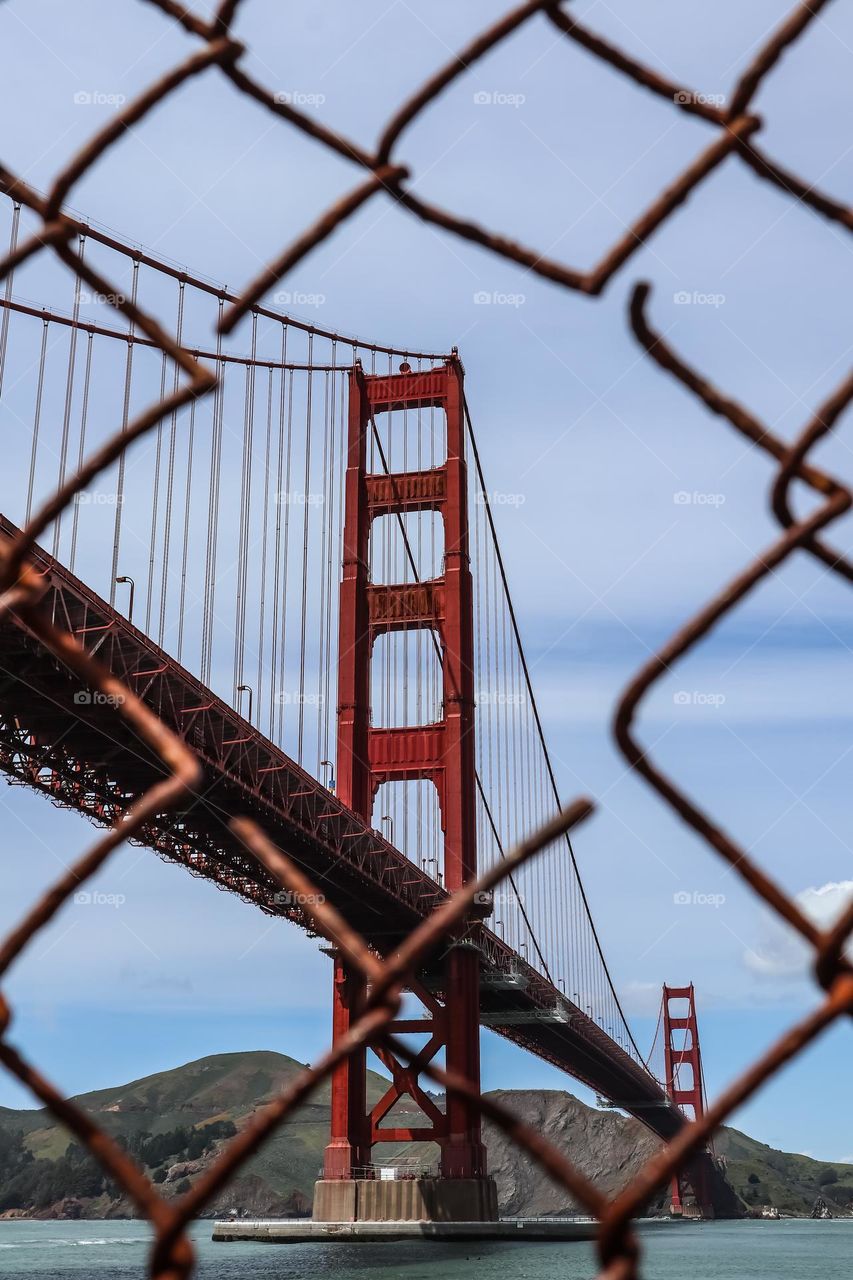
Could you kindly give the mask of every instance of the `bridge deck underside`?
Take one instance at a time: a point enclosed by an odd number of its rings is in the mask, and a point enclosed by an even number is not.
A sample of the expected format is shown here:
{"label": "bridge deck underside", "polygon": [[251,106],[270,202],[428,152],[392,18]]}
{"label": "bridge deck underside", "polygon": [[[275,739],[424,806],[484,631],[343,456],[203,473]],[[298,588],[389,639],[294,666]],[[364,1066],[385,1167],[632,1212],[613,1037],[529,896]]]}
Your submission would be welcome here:
{"label": "bridge deck underside", "polygon": [[[387,953],[444,898],[444,891],[420,868],[364,824],[334,796],[150,640],[42,550],[34,557],[47,572],[48,592],[45,601],[57,625],[70,630],[185,740],[203,764],[204,778],[198,797],[182,811],[161,816],[146,832],[143,843],[161,855],[253,903],[269,914],[285,917],[310,931],[310,922],[298,907],[282,899],[279,887],[228,831],[228,820],[239,813],[255,818],[274,842],[294,858],[326,896],[380,953]],[[0,766],[12,780],[36,788],[57,802],[108,825],[165,773],[161,762],[130,730],[114,708],[88,696],[75,678],[17,618],[7,615],[0,622]],[[632,1113],[662,1137],[670,1138],[685,1122],[657,1083],[592,1020],[482,923],[473,920],[461,941],[480,949],[482,973],[481,1018],[483,1024],[562,1069]],[[438,956],[419,976],[426,985],[440,991]],[[0,516],[0,537],[12,535],[14,528]]]}

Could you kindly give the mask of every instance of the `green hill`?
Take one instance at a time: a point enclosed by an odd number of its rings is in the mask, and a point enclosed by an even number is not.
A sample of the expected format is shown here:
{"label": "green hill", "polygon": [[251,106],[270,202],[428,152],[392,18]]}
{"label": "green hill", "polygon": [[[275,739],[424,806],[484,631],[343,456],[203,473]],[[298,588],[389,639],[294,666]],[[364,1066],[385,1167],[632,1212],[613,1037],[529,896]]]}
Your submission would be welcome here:
{"label": "green hill", "polygon": [[[245,1125],[253,1113],[287,1087],[302,1071],[304,1064],[270,1051],[215,1055],[117,1087],[77,1095],[72,1101],[95,1115],[100,1126],[126,1146],[151,1175],[161,1180],[164,1193],[179,1189],[186,1178],[190,1181],[209,1163],[228,1136]],[[128,1208],[107,1186],[97,1195],[81,1194],[81,1185],[91,1191],[90,1167],[80,1165],[80,1153],[69,1133],[46,1111],[0,1109],[0,1213],[123,1215]],[[330,1085],[320,1085],[313,1099],[283,1124],[241,1174],[213,1211],[226,1211],[233,1207],[260,1213],[307,1213],[328,1135]],[[388,1081],[371,1071],[368,1077],[368,1096],[373,1103],[386,1091]],[[16,1151],[4,1152],[3,1138],[17,1142]],[[213,1135],[206,1150],[196,1150]]]}
{"label": "green hill", "polygon": [[[305,1065],[278,1053],[259,1051],[211,1056],[113,1088],[91,1091],[74,1099],[134,1156],[167,1195],[182,1193],[259,1107],[288,1087]],[[127,1216],[131,1209],[88,1157],[46,1110],[0,1110],[0,1216]],[[636,1121],[612,1111],[599,1111],[560,1091],[503,1091],[497,1095],[567,1153],[609,1195],[624,1185],[656,1147],[656,1139]],[[280,1128],[213,1205],[211,1213],[244,1212],[261,1215],[307,1214],[328,1134],[329,1083]],[[772,1204],[784,1213],[807,1214],[820,1194],[835,1214],[849,1214],[853,1205],[853,1166],[826,1163],[772,1149],[730,1128],[717,1136],[716,1151],[725,1161],[730,1182],[750,1210]],[[564,1191],[554,1187],[503,1135],[486,1125],[484,1135],[504,1211],[516,1214],[561,1213],[573,1208]],[[434,1150],[424,1144],[411,1148],[390,1145],[380,1153],[386,1163],[412,1153],[421,1159],[434,1159]],[[368,1095],[373,1103],[385,1092],[387,1080],[369,1072]],[[398,1104],[393,1117],[403,1123],[414,1114]]]}
{"label": "green hill", "polygon": [[728,1179],[749,1208],[773,1204],[782,1213],[801,1214],[809,1211],[818,1197],[822,1197],[836,1216],[853,1214],[853,1165],[819,1161],[803,1155],[779,1151],[759,1142],[736,1130],[725,1127],[715,1140],[715,1149],[725,1160]]}

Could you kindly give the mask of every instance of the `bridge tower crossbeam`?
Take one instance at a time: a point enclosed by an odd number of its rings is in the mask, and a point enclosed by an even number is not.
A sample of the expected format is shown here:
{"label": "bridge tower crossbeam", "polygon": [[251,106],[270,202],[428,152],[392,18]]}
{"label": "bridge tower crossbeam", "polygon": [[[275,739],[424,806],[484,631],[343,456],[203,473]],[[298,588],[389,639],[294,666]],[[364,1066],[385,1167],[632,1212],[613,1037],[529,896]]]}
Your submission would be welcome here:
{"label": "bridge tower crossbeam", "polygon": [[[452,893],[477,875],[473,590],[469,560],[467,475],[464,451],[463,369],[455,356],[441,366],[415,372],[404,366],[399,374],[367,376],[357,367],[350,376],[343,571],[340,600],[337,768],[339,798],[370,824],[376,793],[381,784],[427,779],[436,787],[443,835],[444,886]],[[444,1214],[482,1218],[497,1214],[492,1182],[488,1179],[478,1111],[466,1100],[449,1096],[443,1113],[417,1083],[418,1068],[443,1050],[447,1067],[479,1088],[479,954],[473,946],[462,943],[448,948],[440,997],[412,984],[428,1016],[391,1025],[396,1034],[424,1032],[428,1038],[413,1066],[404,1066],[383,1049],[379,1055],[393,1077],[385,1096],[367,1113],[365,1052],[350,1054],[332,1077],[331,1134],[324,1161],[324,1184],[352,1180],[357,1169],[370,1166],[373,1144],[414,1140],[437,1142],[441,1153],[441,1180],[447,1183],[440,1208]],[[380,634],[431,628],[441,657],[442,713],[438,722],[411,727],[389,727],[372,723],[370,675],[372,650]],[[377,517],[435,510],[444,522],[444,565],[440,577],[405,583],[377,584],[370,581],[371,532]],[[379,474],[368,473],[368,439],[380,414],[435,407],[445,413],[447,449],[444,463],[426,470]],[[335,954],[333,1032],[336,1039],[344,1035],[365,996],[363,981]],[[407,1094],[424,1114],[424,1126],[399,1128],[381,1124],[398,1101]],[[326,1216],[329,1197],[320,1193],[314,1216]],[[337,1204],[355,1203],[337,1195]]]}

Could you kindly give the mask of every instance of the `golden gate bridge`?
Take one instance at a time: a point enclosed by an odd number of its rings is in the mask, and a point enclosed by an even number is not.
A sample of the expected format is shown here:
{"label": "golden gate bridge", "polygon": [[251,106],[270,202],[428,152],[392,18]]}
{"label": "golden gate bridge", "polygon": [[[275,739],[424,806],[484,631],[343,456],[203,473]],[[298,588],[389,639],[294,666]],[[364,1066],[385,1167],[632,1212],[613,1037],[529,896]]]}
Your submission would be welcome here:
{"label": "golden gate bridge", "polygon": [[[138,842],[272,914],[312,929],[310,912],[253,859],[227,825],[233,813],[251,814],[381,956],[392,952],[421,919],[560,811],[560,800],[502,557],[457,352],[422,352],[345,337],[260,304],[251,308],[242,349],[219,328],[230,291],[81,220],[79,251],[218,376],[216,391],[163,419],[55,519],[48,544],[34,549],[50,614],[185,740],[205,768],[203,784],[184,807],[151,820]],[[332,1079],[332,1132],[320,1188],[331,1215],[379,1142],[431,1141],[440,1147],[442,1179],[458,1194],[449,1212],[487,1218],[496,1212],[475,1106],[448,1095],[445,1111],[418,1083],[419,1068],[443,1053],[447,1066],[479,1086],[479,1027],[487,1027],[579,1079],[667,1139],[703,1107],[693,989],[669,990],[690,1005],[681,1019],[664,999],[666,1072],[656,1079],[633,1038],[605,960],[568,833],[485,897],[450,945],[437,948],[409,984],[424,1013],[392,1024],[397,1033],[424,1038],[409,1066],[379,1049],[391,1079],[384,1099],[367,1111],[364,1051],[341,1061]],[[8,441],[0,487],[0,535],[9,540],[53,491],[142,406],[177,389],[177,372],[165,353],[77,279],[42,261],[6,278],[0,313],[0,400]],[[15,614],[4,615],[0,683],[0,766],[8,776],[105,825],[165,774],[162,762],[108,701],[84,688]],[[365,994],[363,980],[334,953],[334,1036],[343,1037]],[[708,1212],[728,1209],[727,1186],[707,1155],[691,1174],[697,1196]],[[27,209],[4,199],[10,253],[27,232]],[[423,1117],[399,1119],[404,1097]]]}

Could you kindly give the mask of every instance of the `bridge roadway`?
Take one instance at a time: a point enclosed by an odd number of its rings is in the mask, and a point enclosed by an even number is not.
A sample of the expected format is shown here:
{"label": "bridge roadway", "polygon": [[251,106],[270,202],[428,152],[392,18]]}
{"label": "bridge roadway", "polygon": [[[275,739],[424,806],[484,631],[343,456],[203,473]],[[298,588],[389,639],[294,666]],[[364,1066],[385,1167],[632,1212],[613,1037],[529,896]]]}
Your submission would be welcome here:
{"label": "bridge roadway", "polygon": [[[380,953],[388,953],[446,894],[430,876],[356,816],[329,791],[47,553],[38,548],[33,557],[49,582],[45,603],[57,625],[65,627],[185,739],[205,767],[201,794],[184,810],[156,820],[139,843],[259,907],[264,913],[286,917],[310,931],[310,923],[298,907],[277,899],[278,886],[226,829],[229,818],[240,813],[253,816],[280,847],[296,860],[327,897]],[[8,615],[0,621],[0,767],[12,782],[28,785],[101,824],[110,824],[164,773],[163,766],[109,705],[87,699],[77,680],[19,620]],[[666,1140],[685,1122],[656,1081],[596,1024],[481,921],[471,921],[463,944],[476,945],[481,952],[481,1023],[560,1068],[630,1112]],[[438,956],[420,975],[426,985],[440,992]],[[0,538],[8,539],[17,529],[0,515]]]}

